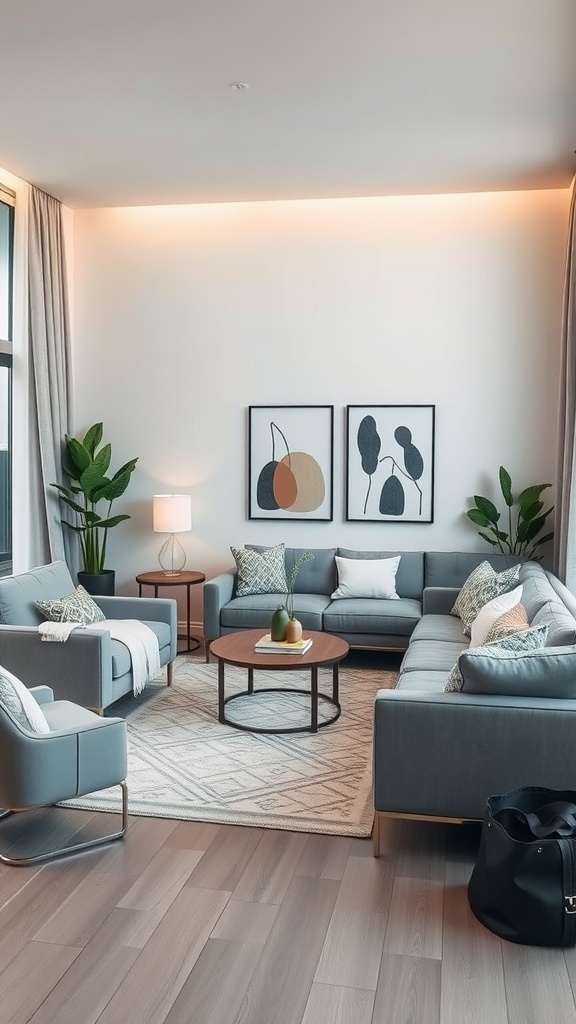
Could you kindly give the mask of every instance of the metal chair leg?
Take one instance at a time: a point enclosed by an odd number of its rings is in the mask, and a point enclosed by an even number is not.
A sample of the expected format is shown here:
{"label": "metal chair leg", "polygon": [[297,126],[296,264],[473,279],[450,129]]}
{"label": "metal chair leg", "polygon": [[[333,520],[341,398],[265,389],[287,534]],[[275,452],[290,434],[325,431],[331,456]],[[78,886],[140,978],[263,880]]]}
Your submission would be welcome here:
{"label": "metal chair leg", "polygon": [[[27,866],[88,849],[123,838],[127,829],[128,819],[128,790],[126,781],[119,783],[122,791],[121,830],[117,832],[83,842],[46,853],[41,853],[32,857],[12,858],[0,853],[0,863],[16,866]],[[0,816],[0,821],[16,812],[7,809]]]}

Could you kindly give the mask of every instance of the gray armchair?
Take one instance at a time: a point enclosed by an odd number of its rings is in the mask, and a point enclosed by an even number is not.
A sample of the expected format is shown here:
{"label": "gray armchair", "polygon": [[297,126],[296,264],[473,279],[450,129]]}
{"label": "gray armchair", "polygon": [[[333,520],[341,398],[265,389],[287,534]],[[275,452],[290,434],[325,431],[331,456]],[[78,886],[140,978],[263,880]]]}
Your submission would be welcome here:
{"label": "gray armchair", "polygon": [[[54,701],[54,692],[47,686],[30,689],[46,719],[50,732],[37,733],[21,724],[9,710],[0,707],[0,807],[4,809],[0,814],[0,843],[7,852],[0,852],[0,862],[13,865],[27,865],[83,850],[122,838],[127,826],[127,745],[125,720],[117,718],[103,718],[84,708],[67,701]],[[24,856],[10,856],[10,847],[18,848],[18,833],[4,821],[18,812],[45,807],[119,784],[122,790],[122,819],[120,829],[112,833]],[[25,829],[26,846],[30,844],[34,829],[34,825]]]}
{"label": "gray armchair", "polygon": [[[87,627],[73,631],[65,642],[47,642],[42,640],[38,627],[45,617],[36,606],[37,601],[64,597],[72,593],[76,587],[64,561],[57,561],[22,574],[0,579],[0,662],[29,686],[45,684],[52,687],[57,699],[72,701],[101,714],[104,708],[133,690],[132,664],[129,648],[108,634]],[[173,599],[124,597],[93,597],[108,619],[139,619],[152,629],[158,638],[161,666],[167,665],[167,684],[171,684],[173,663],[177,652],[177,604]]]}

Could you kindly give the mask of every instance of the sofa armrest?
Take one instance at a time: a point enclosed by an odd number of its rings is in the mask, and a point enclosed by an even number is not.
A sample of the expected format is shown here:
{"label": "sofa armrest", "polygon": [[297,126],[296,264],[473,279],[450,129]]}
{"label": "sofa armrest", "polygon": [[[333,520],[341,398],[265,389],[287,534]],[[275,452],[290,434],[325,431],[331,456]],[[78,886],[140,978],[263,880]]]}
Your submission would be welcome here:
{"label": "sofa armrest", "polygon": [[73,631],[65,642],[44,642],[36,626],[0,625],[0,647],[2,664],[22,680],[28,688],[44,685],[50,686],[60,699],[66,699],[90,708],[103,708],[103,692],[110,687],[112,676],[112,651],[110,634],[84,628]]}
{"label": "sofa armrest", "polygon": [[171,625],[177,623],[177,603],[175,599],[169,598],[134,597],[116,597],[96,596],[94,600],[108,619],[131,619],[157,621],[161,621]]}
{"label": "sofa armrest", "polygon": [[54,702],[54,692],[51,687],[42,685],[30,688],[30,691],[39,706],[45,705]]}
{"label": "sofa armrest", "polygon": [[559,789],[576,788],[576,700],[528,698],[475,694],[384,690],[378,693],[375,704],[374,739],[374,804],[376,810],[399,814],[428,815],[460,819],[483,819],[487,797],[522,786],[533,785]]}
{"label": "sofa armrest", "polygon": [[423,614],[450,614],[452,608],[460,591],[459,588],[445,587],[435,587],[424,587],[423,596]]}
{"label": "sofa armrest", "polygon": [[206,582],[204,586],[203,600],[204,610],[203,614],[204,622],[204,637],[207,645],[221,634],[220,621],[220,614],[222,607],[228,603],[234,596],[236,579],[236,571],[230,571],[221,574]]}

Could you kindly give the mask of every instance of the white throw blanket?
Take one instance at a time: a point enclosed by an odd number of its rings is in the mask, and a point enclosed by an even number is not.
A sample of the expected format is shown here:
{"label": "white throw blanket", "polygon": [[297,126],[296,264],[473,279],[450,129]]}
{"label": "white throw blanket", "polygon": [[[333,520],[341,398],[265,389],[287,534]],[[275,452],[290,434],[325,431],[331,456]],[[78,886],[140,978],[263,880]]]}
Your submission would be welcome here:
{"label": "white throw blanket", "polygon": [[138,620],[106,620],[83,627],[76,623],[64,622],[42,622],[38,628],[44,641],[66,642],[72,630],[79,628],[87,628],[109,633],[112,639],[120,641],[129,649],[132,663],[133,690],[136,695],[141,693],[148,682],[158,677],[161,670],[158,639],[152,629]]}

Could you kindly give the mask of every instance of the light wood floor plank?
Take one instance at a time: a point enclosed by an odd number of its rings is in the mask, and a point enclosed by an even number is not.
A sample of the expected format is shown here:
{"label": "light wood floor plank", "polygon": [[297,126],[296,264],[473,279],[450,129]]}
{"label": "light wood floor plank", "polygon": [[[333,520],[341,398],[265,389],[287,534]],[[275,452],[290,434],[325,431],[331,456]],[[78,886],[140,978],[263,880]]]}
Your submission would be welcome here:
{"label": "light wood floor plank", "polygon": [[338,891],[338,881],[301,877],[293,877],[285,896],[269,938],[262,952],[239,1012],[228,1024],[301,1024],[318,959]]}
{"label": "light wood floor plank", "polygon": [[82,947],[87,944],[116,904],[124,895],[131,882],[127,876],[93,870],[72,892],[46,922],[32,937],[39,941]]}
{"label": "light wood floor plank", "polygon": [[306,836],[301,833],[285,833],[272,830],[266,830],[233,892],[235,899],[253,902],[274,903],[281,903],[289,885],[306,842]]}
{"label": "light wood floor plank", "polygon": [[165,842],[165,846],[180,847],[193,850],[207,850],[220,831],[222,826],[214,823],[206,822],[181,821],[176,823],[176,827]]}
{"label": "light wood floor plank", "polygon": [[446,886],[444,906],[444,922],[441,1003],[441,1024],[504,1024],[508,1024],[503,968],[502,941],[477,921],[468,904],[467,889],[471,868],[465,861],[455,860],[446,864]]}
{"label": "light wood floor plank", "polygon": [[[31,938],[83,881],[84,877],[92,868],[89,855],[45,865],[0,911],[0,933],[9,926],[20,934]],[[21,868],[13,866],[12,871],[19,872]]]}
{"label": "light wood floor plank", "polygon": [[165,1024],[230,1024],[240,1009],[244,996],[261,953],[259,946],[218,939],[209,939],[166,1019]]}
{"label": "light wood floor plank", "polygon": [[42,865],[26,867],[22,866],[15,870],[13,866],[0,865],[0,910],[18,893],[25,887],[34,876],[38,874],[41,869]]}
{"label": "light wood floor plank", "polygon": [[129,948],[122,943],[130,933],[136,911],[114,909],[62,978],[55,986],[31,1019],[30,1024],[96,1024],[101,1013],[128,973],[139,954],[139,950]]}
{"label": "light wood floor plank", "polygon": [[226,891],[233,891],[246,868],[263,835],[263,829],[238,826],[229,826],[220,828],[209,848],[210,856],[202,858],[190,877],[188,884],[194,887],[209,889],[220,889]]}
{"label": "light wood floor plank", "polygon": [[31,1016],[42,1003],[60,977],[62,977],[79,954],[82,949],[68,946],[29,942],[0,975],[0,1018],[3,1024],[27,1024]]}
{"label": "light wood floor plank", "polygon": [[372,990],[376,988],[393,882],[394,861],[385,857],[376,858],[350,856],[341,884],[336,903],[314,980],[319,983]]}
{"label": "light wood floor plank", "polygon": [[384,944],[385,953],[403,954],[418,957],[441,959],[442,953],[442,929],[444,886],[443,882],[409,877],[396,877],[394,882]]}
{"label": "light wood floor plank", "polygon": [[[376,992],[373,1015],[373,1024],[440,1024],[440,996],[441,966],[439,961],[411,956],[389,954],[385,953],[382,958],[381,969]],[[492,1024],[490,1018],[486,1017],[483,1024]]]}
{"label": "light wood floor plank", "polygon": [[117,842],[106,848],[105,852],[101,856],[99,867],[105,871],[117,871],[134,877],[140,875],[178,825],[178,821],[167,819],[146,818],[130,819],[130,825],[123,840]]}
{"label": "light wood floor plank", "polygon": [[338,880],[342,878],[350,851],[352,842],[350,838],[317,834],[313,834],[308,836],[295,870],[295,874],[313,877],[331,878]]}
{"label": "light wood floor plank", "polygon": [[97,1024],[164,1024],[165,1019],[210,935],[229,898],[229,894],[184,887],[158,927],[99,1018]]}
{"label": "light wood floor plank", "polygon": [[251,903],[230,899],[213,929],[211,937],[254,944],[263,945],[267,940],[278,913],[279,907],[275,904]]}
{"label": "light wood floor plank", "polygon": [[117,903],[118,907],[129,909],[148,910],[157,910],[163,915],[165,911],[172,903],[203,855],[203,851],[175,848],[164,846],[156,854],[133,884]]}
{"label": "light wood floor plank", "polygon": [[427,878],[444,882],[446,851],[447,828],[460,828],[456,825],[452,826],[424,821],[413,821],[403,820],[402,825],[401,844],[396,866],[396,875],[400,876],[420,878]]}
{"label": "light wood floor plank", "polygon": [[304,1015],[302,1024],[346,1024],[371,1024],[375,992],[314,983],[311,988]]}
{"label": "light wood floor plank", "polygon": [[504,976],[508,1010],[509,1024],[540,1024],[544,1021],[559,1022],[563,1024],[576,1024],[576,1009],[565,960],[562,949],[545,948],[525,946],[503,941]]}

